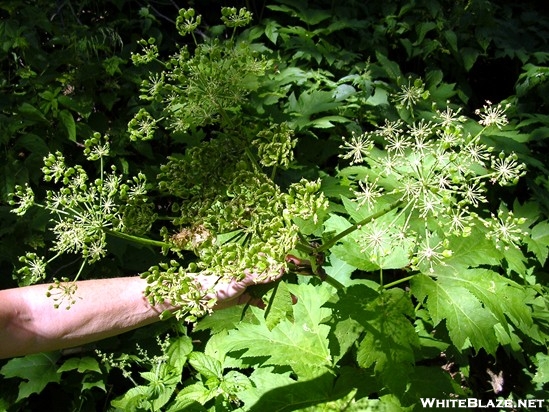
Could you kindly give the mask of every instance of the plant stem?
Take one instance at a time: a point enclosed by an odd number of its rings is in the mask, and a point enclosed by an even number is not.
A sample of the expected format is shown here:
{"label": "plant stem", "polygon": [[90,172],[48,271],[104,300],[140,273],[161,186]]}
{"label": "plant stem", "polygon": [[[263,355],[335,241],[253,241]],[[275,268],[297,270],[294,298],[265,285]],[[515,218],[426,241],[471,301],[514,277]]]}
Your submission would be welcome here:
{"label": "plant stem", "polygon": [[166,247],[170,248],[172,245],[168,243],[164,242],[132,235],[116,231],[109,229],[105,229],[105,232],[110,235],[123,239],[127,240],[143,245],[153,246],[165,248]]}
{"label": "plant stem", "polygon": [[324,273],[321,279],[323,282],[327,283],[332,286],[338,290],[344,290],[346,287],[341,283],[337,280],[329,275],[325,274]]}
{"label": "plant stem", "polygon": [[333,246],[340,240],[344,237],[363,226],[380,217],[402,205],[405,200],[399,199],[386,207],[375,213],[358,222],[345,230],[337,234],[326,242],[316,249],[316,252],[323,252],[329,249]]}
{"label": "plant stem", "polygon": [[400,279],[382,286],[382,289],[388,289],[401,283],[407,282],[408,281],[412,279],[416,275],[410,275],[410,276],[403,278]]}

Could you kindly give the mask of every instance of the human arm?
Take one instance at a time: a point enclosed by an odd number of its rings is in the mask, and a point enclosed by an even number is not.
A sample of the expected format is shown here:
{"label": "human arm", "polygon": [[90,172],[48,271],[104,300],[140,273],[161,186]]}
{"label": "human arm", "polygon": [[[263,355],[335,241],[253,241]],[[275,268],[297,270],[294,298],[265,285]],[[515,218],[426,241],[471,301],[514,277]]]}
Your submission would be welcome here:
{"label": "human arm", "polygon": [[[162,311],[177,309],[167,303],[151,306],[144,294],[147,281],[138,277],[115,278],[79,281],[76,297],[76,302],[68,311],[62,308],[56,309],[52,300],[46,296],[49,285],[36,285],[14,289],[0,290],[0,358],[4,358],[77,346],[109,337],[158,321]],[[255,276],[248,275],[240,282],[216,283],[215,289],[218,302],[216,309],[247,302],[251,299],[245,293],[246,287],[255,284]],[[204,289],[208,289],[212,282],[212,277],[198,278]]]}

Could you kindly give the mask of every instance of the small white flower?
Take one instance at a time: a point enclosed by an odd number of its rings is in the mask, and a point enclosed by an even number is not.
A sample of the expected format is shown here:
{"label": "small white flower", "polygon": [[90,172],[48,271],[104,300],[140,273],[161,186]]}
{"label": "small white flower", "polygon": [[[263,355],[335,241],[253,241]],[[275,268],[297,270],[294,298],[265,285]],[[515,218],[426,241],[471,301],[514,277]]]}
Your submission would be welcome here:
{"label": "small white flower", "polygon": [[486,105],[484,105],[482,110],[478,109],[474,112],[480,117],[479,124],[480,124],[486,127],[494,125],[499,129],[503,127],[508,124],[508,120],[504,112],[510,107],[510,104],[503,106],[500,104],[494,107],[490,101],[486,101]]}
{"label": "small white flower", "polygon": [[368,178],[359,181],[360,191],[354,191],[356,198],[359,202],[359,206],[362,206],[366,204],[371,207],[373,206],[374,200],[381,196],[383,192],[383,188],[377,185],[377,178],[374,182],[370,182]]}
{"label": "small white flower", "polygon": [[364,133],[358,136],[353,133],[349,142],[343,136],[343,144],[339,147],[348,151],[346,154],[339,156],[345,159],[352,159],[351,164],[363,163],[364,156],[367,156],[371,151],[374,145],[367,133]]}

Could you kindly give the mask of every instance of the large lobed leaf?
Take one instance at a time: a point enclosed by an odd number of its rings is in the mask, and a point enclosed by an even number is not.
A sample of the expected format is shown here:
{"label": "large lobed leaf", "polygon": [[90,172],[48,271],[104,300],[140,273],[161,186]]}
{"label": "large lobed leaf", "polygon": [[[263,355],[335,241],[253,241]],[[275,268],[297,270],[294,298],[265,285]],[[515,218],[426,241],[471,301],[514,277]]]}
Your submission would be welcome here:
{"label": "large lobed leaf", "polygon": [[499,343],[497,329],[499,324],[510,340],[518,339],[512,331],[514,327],[528,334],[533,322],[530,308],[526,305],[527,299],[526,291],[522,287],[490,270],[486,269],[468,269],[462,268],[457,271],[439,266],[433,277],[422,274],[416,276],[412,281],[412,292],[420,301],[424,301],[435,326],[444,320],[453,343],[459,350],[471,346],[478,350],[483,348],[489,353],[495,353]]}
{"label": "large lobed leaf", "polygon": [[226,335],[222,342],[227,351],[246,351],[239,356],[246,358],[268,358],[264,363],[268,365],[286,365],[292,368],[299,378],[312,378],[326,371],[332,364],[332,359],[328,347],[328,340],[329,326],[323,323],[332,312],[328,309],[322,307],[330,297],[330,290],[328,286],[324,286],[315,288],[311,285],[290,285],[290,290],[297,298],[297,302],[293,308],[293,321],[286,319],[282,319],[271,329],[262,315],[262,311],[257,308],[251,308],[259,323],[254,324],[246,323],[240,323]]}

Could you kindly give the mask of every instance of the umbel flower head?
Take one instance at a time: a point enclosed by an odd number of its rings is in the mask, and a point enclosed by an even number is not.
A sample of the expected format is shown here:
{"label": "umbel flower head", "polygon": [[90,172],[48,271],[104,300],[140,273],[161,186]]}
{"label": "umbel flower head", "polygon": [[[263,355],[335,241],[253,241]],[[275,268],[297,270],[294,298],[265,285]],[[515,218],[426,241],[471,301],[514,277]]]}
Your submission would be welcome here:
{"label": "umbel flower head", "polygon": [[80,254],[84,262],[93,263],[103,258],[107,254],[106,230],[123,229],[125,220],[122,206],[137,199],[146,200],[145,180],[144,175],[140,174],[127,184],[123,182],[115,167],[111,167],[110,171],[105,171],[103,161],[109,154],[109,144],[107,139],[96,133],[89,139],[84,142],[84,152],[88,160],[100,162],[100,177],[92,181],[81,165],[68,166],[61,152],[51,153],[44,158],[43,172],[45,181],[58,186],[57,190],[47,190],[44,202],[36,202],[32,189],[28,186],[18,186],[12,197],[11,204],[16,207],[11,211],[21,216],[31,207],[35,205],[49,211],[51,215],[50,231],[54,234],[53,244],[48,249],[56,254],[47,261],[33,253],[27,254],[19,259],[25,265],[16,272],[22,284],[32,284],[45,278],[47,265],[62,254]]}
{"label": "umbel flower head", "polygon": [[449,253],[444,244],[444,237],[449,235],[469,236],[473,226],[482,222],[489,229],[488,238],[495,239],[504,247],[517,244],[524,234],[518,221],[512,217],[499,215],[481,220],[479,216],[483,204],[487,203],[487,188],[497,184],[501,186],[515,184],[525,172],[525,165],[521,163],[515,153],[497,152],[485,143],[482,135],[491,127],[501,128],[508,123],[505,113],[506,106],[500,105],[494,106],[489,103],[476,113],[480,116],[477,126],[454,109],[434,110],[434,115],[430,120],[420,119],[408,123],[403,120],[387,121],[377,129],[343,139],[341,158],[354,165],[351,169],[357,177],[354,197],[357,207],[373,213],[381,199],[399,199],[399,210],[392,225],[398,225],[398,231],[388,223],[371,222],[371,227],[361,229],[360,241],[364,252],[370,253],[372,261],[383,257],[402,240],[396,233],[400,233],[406,238],[414,238],[417,245],[411,264],[430,272],[434,265],[440,264]]}

